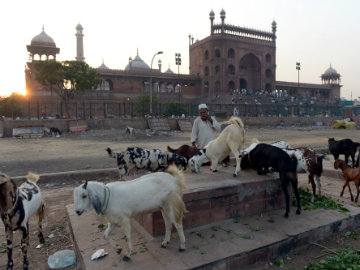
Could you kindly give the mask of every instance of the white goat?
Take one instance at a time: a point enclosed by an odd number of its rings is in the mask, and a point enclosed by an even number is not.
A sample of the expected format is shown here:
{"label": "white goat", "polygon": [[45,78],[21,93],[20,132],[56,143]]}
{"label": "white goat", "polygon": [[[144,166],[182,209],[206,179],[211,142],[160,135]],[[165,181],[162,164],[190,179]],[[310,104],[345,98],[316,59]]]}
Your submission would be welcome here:
{"label": "white goat", "polygon": [[186,210],[182,197],[182,192],[185,185],[185,179],[183,173],[175,166],[171,166],[167,169],[171,174],[163,172],[154,173],[146,175],[131,181],[123,182],[116,182],[105,185],[99,182],[87,182],[74,189],[74,197],[75,211],[79,215],[88,210],[94,209],[97,214],[103,213],[108,222],[108,226],[104,234],[105,239],[116,249],[117,253],[120,253],[122,249],[110,238],[110,234],[115,225],[120,225],[125,234],[127,240],[128,248],[127,252],[123,258],[126,261],[130,260],[132,250],[131,235],[131,225],[130,220],[133,216],[144,213],[151,213],[160,209],[164,220],[166,230],[164,239],[161,244],[164,249],[170,241],[171,228],[172,224],[176,227],[180,241],[180,246],[179,251],[185,251],[185,239],[182,222],[183,216]]}
{"label": "white goat", "polygon": [[36,183],[40,176],[29,172],[26,181],[18,187],[16,185],[14,181],[8,176],[6,174],[0,173],[0,202],[1,218],[4,223],[7,241],[7,248],[8,258],[7,269],[13,269],[13,261],[12,257],[13,245],[13,232],[19,229],[22,233],[21,246],[23,257],[23,270],[28,269],[27,248],[29,244],[29,233],[28,222],[29,218],[35,214],[37,215],[39,219],[38,223],[39,229],[38,235],[40,243],[38,247],[42,247],[44,243],[44,238],[42,232],[42,221],[44,217],[44,207],[40,190]]}
{"label": "white goat", "polygon": [[200,168],[201,164],[208,160],[210,160],[212,164],[210,168],[212,172],[216,172],[219,161],[221,161],[226,157],[232,152],[236,159],[236,167],[235,171],[233,175],[237,176],[240,170],[240,165],[241,159],[240,154],[240,150],[245,140],[245,131],[244,126],[242,120],[238,117],[231,117],[228,122],[230,125],[225,128],[216,139],[209,142],[205,147],[205,148],[199,151],[198,154],[192,157],[189,162],[191,167],[191,170],[197,172],[195,173],[200,173]]}

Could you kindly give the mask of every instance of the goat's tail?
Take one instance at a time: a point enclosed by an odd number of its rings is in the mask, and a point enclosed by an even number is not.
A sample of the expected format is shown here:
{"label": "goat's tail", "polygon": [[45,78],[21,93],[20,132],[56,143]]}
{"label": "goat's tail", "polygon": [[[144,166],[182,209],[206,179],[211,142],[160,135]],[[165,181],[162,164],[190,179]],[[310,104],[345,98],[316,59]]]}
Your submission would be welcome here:
{"label": "goat's tail", "polygon": [[182,193],[185,188],[185,178],[184,174],[182,170],[178,169],[178,167],[174,165],[170,165],[168,168],[168,172],[173,175],[173,176],[176,180],[179,186],[179,192],[177,192],[173,191],[169,198],[169,203],[174,211],[176,222],[181,223],[183,218],[184,213],[188,212],[184,203],[183,198],[182,200],[183,195]]}
{"label": "goat's tail", "polygon": [[180,193],[182,197],[182,193],[186,186],[185,183],[185,177],[182,169],[181,171],[176,165],[173,164],[168,167],[167,171],[175,178],[180,189]]}
{"label": "goat's tail", "polygon": [[167,146],[167,150],[172,153],[175,153],[176,150],[171,148],[170,146]]}
{"label": "goat's tail", "polygon": [[107,151],[109,156],[113,158],[116,158],[116,153],[115,153],[108,147],[107,146],[106,151]]}
{"label": "goat's tail", "polygon": [[29,181],[31,181],[35,183],[37,183],[40,178],[40,175],[34,173],[30,171],[29,171],[26,177]]}
{"label": "goat's tail", "polygon": [[243,144],[245,141],[245,130],[244,125],[240,117],[233,117],[235,116],[231,117],[228,121],[229,124],[233,124],[238,127],[241,131],[242,136],[242,140],[241,143]]}

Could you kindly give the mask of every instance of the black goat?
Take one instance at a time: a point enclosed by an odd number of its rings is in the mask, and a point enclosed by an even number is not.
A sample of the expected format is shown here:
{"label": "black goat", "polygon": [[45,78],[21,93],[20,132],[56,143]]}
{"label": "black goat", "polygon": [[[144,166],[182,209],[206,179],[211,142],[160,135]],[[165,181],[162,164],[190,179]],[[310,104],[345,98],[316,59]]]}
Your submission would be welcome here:
{"label": "black goat", "polygon": [[297,209],[296,214],[301,214],[301,209],[300,198],[298,190],[298,182],[296,170],[297,166],[297,159],[293,156],[291,157],[285,152],[281,149],[271,145],[265,144],[259,144],[241,159],[241,169],[247,169],[251,168],[256,170],[259,175],[268,173],[270,166],[273,171],[279,172],[280,179],[282,188],[285,196],[286,204],[286,208],[285,217],[287,217],[290,210],[289,201],[288,185],[290,181],[291,183],[296,197],[297,203]]}
{"label": "black goat", "polygon": [[355,167],[355,156],[357,149],[360,145],[359,143],[355,142],[354,142],[350,139],[344,139],[337,141],[333,138],[329,138],[328,140],[329,148],[330,153],[333,155],[335,160],[337,160],[342,153],[345,157],[345,163],[348,164],[349,156],[351,156],[352,160],[352,167]]}

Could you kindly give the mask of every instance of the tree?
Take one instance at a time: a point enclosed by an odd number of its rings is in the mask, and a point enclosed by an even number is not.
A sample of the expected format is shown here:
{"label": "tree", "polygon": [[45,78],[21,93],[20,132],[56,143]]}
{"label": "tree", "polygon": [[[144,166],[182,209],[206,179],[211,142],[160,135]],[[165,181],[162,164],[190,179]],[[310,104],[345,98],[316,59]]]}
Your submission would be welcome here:
{"label": "tree", "polygon": [[[138,101],[134,108],[135,115],[139,116],[143,116],[150,113],[150,95],[149,95],[142,94],[138,96],[137,101]],[[152,98],[152,104],[153,112],[155,112],[157,107],[157,100],[156,96],[153,95]]]}
{"label": "tree", "polygon": [[6,97],[0,97],[0,118],[1,116],[14,117],[21,117],[22,115],[22,108],[21,104],[24,100],[23,96],[20,95],[16,93],[12,93],[10,96]]}
{"label": "tree", "polygon": [[48,60],[44,61],[40,61],[34,62],[36,71],[35,78],[38,82],[48,87],[50,91],[55,91],[61,98],[65,105],[65,109],[66,115],[69,115],[69,107],[68,109],[69,102],[79,95],[83,95],[86,91],[95,89],[101,83],[100,74],[95,69],[90,67],[87,63],[80,61],[67,61],[59,62],[55,60]]}
{"label": "tree", "polygon": [[164,115],[167,116],[177,115],[180,116],[187,113],[187,111],[184,105],[178,101],[172,100],[166,107],[164,111]]}

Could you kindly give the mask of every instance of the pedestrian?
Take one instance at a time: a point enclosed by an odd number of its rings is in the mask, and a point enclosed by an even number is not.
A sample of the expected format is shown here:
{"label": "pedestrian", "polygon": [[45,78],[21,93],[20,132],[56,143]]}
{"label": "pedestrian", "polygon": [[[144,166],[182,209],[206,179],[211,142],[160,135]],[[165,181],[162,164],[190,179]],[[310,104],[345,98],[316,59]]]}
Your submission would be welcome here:
{"label": "pedestrian", "polygon": [[216,138],[214,132],[215,130],[220,132],[221,128],[219,124],[214,117],[209,116],[208,108],[205,104],[201,104],[199,106],[198,105],[199,115],[194,121],[192,129],[191,140],[192,145],[197,147],[199,149],[203,149],[207,144],[207,143]]}

